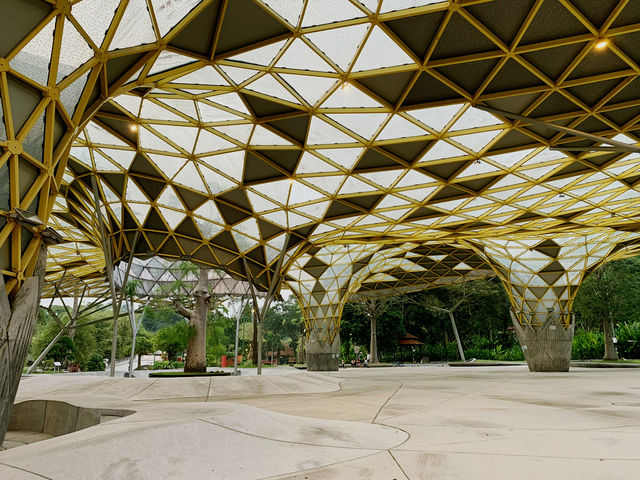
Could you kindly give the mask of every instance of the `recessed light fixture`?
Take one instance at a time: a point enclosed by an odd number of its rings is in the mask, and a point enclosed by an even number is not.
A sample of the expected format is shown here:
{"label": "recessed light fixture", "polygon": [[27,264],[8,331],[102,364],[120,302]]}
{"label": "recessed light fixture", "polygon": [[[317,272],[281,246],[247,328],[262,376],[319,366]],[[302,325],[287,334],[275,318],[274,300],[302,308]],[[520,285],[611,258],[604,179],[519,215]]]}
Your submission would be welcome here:
{"label": "recessed light fixture", "polygon": [[607,39],[601,39],[596,43],[595,47],[597,50],[601,50],[605,48],[608,44],[609,43]]}
{"label": "recessed light fixture", "polygon": [[129,128],[132,132],[136,132],[138,130],[138,126],[135,124],[131,124],[129,127]]}

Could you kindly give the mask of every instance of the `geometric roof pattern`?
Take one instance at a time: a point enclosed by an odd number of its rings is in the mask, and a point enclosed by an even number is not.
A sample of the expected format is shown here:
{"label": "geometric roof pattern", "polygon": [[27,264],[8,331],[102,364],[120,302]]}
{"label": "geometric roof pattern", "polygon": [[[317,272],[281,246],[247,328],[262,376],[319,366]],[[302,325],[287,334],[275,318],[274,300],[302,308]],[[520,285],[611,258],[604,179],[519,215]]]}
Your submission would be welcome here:
{"label": "geometric roof pattern", "polygon": [[[9,2],[3,22],[0,57],[0,267],[13,289],[32,265],[40,227],[12,221],[17,208],[37,213],[45,223],[81,231],[80,240],[101,248],[95,211],[103,212],[114,259],[156,255],[174,260],[191,259],[245,277],[243,257],[261,289],[268,289],[282,247],[290,285],[317,268],[304,255],[316,258],[323,248],[360,249],[377,266],[354,284],[365,291],[402,288],[460,279],[458,263],[483,271],[489,263],[498,272],[500,261],[491,257],[491,241],[560,235],[604,235],[609,252],[618,241],[633,245],[638,231],[640,110],[640,10],[637,0],[597,2],[560,0],[486,1],[378,0],[240,0],[60,1],[55,4]],[[317,281],[322,289],[345,286],[327,277]],[[92,183],[95,177],[100,205],[96,205]],[[137,245],[132,245],[136,230],[141,232]],[[401,249],[392,256],[381,249]],[[432,255],[447,255],[444,264]],[[451,249],[430,255],[430,249]],[[72,244],[61,256],[74,252]]]}

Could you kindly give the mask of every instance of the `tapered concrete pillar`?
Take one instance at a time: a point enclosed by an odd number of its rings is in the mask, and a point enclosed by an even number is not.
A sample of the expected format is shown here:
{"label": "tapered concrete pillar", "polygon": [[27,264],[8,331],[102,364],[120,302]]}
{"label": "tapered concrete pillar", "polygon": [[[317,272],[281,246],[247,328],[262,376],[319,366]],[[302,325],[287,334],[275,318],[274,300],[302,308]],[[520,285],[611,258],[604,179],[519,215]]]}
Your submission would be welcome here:
{"label": "tapered concrete pillar", "polygon": [[353,247],[343,246],[325,247],[317,250],[313,254],[305,254],[298,258],[288,272],[289,277],[297,280],[288,282],[299,301],[305,321],[305,349],[307,369],[311,371],[336,371],[340,362],[340,321],[344,305],[371,257],[371,247],[361,245]]}
{"label": "tapered concrete pillar", "polygon": [[573,314],[569,314],[570,322],[568,326],[557,312],[550,312],[542,326],[535,328],[528,324],[521,324],[512,310],[511,316],[515,331],[530,371],[535,372],[558,372],[569,371],[575,322]]}
{"label": "tapered concrete pillar", "polygon": [[312,371],[337,371],[340,361],[340,340],[339,333],[334,336],[333,341],[323,341],[318,338],[318,332],[311,330],[306,346],[306,358],[307,370]]}
{"label": "tapered concrete pillar", "polygon": [[0,449],[4,440],[17,391],[28,352],[33,332],[38,316],[38,309],[45,271],[47,251],[44,242],[39,248],[33,276],[27,277],[11,302],[7,295],[3,275],[0,274]]}
{"label": "tapered concrete pillar", "polygon": [[512,303],[511,319],[530,371],[535,372],[564,372],[569,371],[574,330],[574,317],[571,307],[579,286],[586,273],[604,261],[627,236],[624,232],[606,231],[580,235],[570,234],[510,239],[485,239],[474,241],[471,245],[486,258],[503,282]]}

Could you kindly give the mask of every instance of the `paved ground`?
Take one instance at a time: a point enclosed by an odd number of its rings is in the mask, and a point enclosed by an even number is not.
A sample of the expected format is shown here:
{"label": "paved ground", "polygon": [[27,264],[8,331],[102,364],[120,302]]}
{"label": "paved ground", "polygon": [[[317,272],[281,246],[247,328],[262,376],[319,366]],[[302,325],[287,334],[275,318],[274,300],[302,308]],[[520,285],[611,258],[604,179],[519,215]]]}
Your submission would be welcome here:
{"label": "paved ground", "polygon": [[18,401],[39,398],[62,400],[76,405],[136,410],[135,414],[74,433],[0,453],[0,479],[168,479],[179,478],[218,479],[342,479],[400,480],[405,479],[638,479],[640,470],[640,375],[636,369],[576,369],[564,374],[530,374],[524,366],[456,368],[424,366],[380,369],[351,369],[324,375],[285,369],[264,369],[269,375],[188,379],[134,379],[64,375],[41,375],[22,380]]}

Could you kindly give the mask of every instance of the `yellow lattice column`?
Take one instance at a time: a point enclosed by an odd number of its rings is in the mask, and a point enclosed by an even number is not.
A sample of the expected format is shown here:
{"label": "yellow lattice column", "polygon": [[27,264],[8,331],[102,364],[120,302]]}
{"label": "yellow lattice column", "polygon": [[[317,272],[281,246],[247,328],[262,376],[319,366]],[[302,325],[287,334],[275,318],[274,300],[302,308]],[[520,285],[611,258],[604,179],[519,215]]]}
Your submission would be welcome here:
{"label": "yellow lattice column", "polygon": [[505,285],[512,304],[511,314],[514,327],[529,367],[530,371],[569,371],[574,324],[572,304],[580,284],[586,273],[603,261],[621,244],[635,234],[611,231],[576,234],[563,234],[512,239],[490,239],[475,241],[474,245],[485,256]]}
{"label": "yellow lattice column", "polygon": [[297,296],[303,311],[306,330],[306,358],[308,370],[337,370],[339,361],[340,347],[339,329],[343,306],[359,281],[364,269],[380,246],[371,244],[365,244],[350,247],[342,245],[313,248],[296,260],[288,272],[289,286]]}

